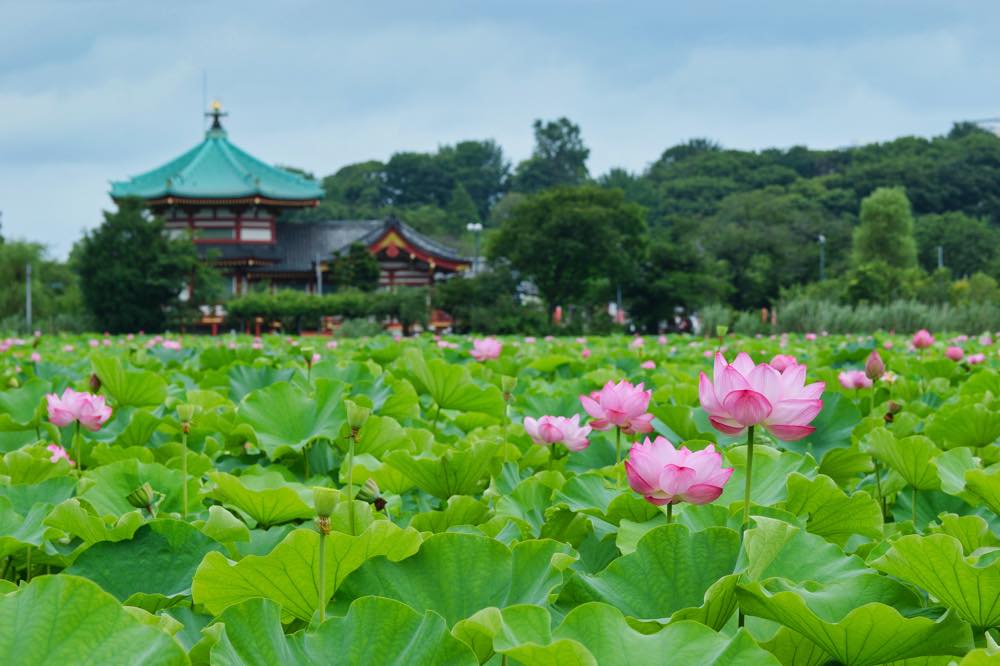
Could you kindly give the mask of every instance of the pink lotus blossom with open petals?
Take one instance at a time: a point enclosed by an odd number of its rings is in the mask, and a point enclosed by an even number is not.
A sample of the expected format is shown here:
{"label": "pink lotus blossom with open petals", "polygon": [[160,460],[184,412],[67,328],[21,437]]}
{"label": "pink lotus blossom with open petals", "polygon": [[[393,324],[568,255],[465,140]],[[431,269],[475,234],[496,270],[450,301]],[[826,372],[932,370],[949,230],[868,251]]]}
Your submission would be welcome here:
{"label": "pink lotus blossom with open petals", "polygon": [[964,351],[960,347],[954,346],[948,346],[945,352],[946,357],[951,360],[956,362],[961,361],[964,356]]}
{"label": "pink lotus blossom with open petals", "polygon": [[976,365],[984,362],[986,357],[983,353],[970,354],[966,359],[966,362],[971,365]]}
{"label": "pink lotus blossom with open petals", "polygon": [[839,372],[838,379],[840,383],[847,390],[856,389],[868,388],[872,386],[872,380],[868,377],[864,371],[853,370],[849,371]]}
{"label": "pink lotus blossom with open petals", "polygon": [[740,435],[748,426],[761,425],[777,438],[784,441],[797,441],[815,432],[815,427],[809,425],[822,408],[821,396],[825,387],[823,381],[805,385],[806,367],[803,363],[790,366],[780,373],[768,364],[755,365],[748,354],[742,351],[730,365],[720,352],[715,355],[713,381],[703,371],[699,383],[699,397],[702,407],[709,416],[711,425],[727,435]]}
{"label": "pink lotus blossom with open petals", "polygon": [[71,460],[67,452],[63,447],[56,444],[51,444],[46,447],[49,452],[51,452],[50,462],[54,464],[57,463],[61,459],[65,459],[70,466],[75,466],[75,462]]}
{"label": "pink lotus blossom with open petals", "polygon": [[651,423],[653,415],[646,412],[652,395],[652,390],[644,390],[644,384],[640,383],[634,386],[626,380],[621,380],[616,384],[610,381],[599,391],[592,392],[590,396],[581,395],[580,400],[587,413],[594,419],[590,424],[596,430],[606,430],[612,427],[620,428],[625,434],[647,433],[652,431]]}
{"label": "pink lotus blossom with open petals", "polygon": [[568,449],[572,451],[582,451],[589,446],[588,437],[592,430],[591,426],[579,424],[579,413],[571,417],[553,416],[543,416],[536,420],[531,417],[524,417],[524,428],[535,444],[544,446],[561,443]]}
{"label": "pink lotus blossom with open petals", "polygon": [[469,351],[475,359],[480,362],[484,362],[491,359],[495,359],[500,356],[502,349],[502,345],[496,338],[490,337],[473,340],[473,349]]}
{"label": "pink lotus blossom with open petals", "polygon": [[931,346],[934,344],[935,340],[933,336],[927,329],[921,329],[913,335],[911,342],[914,348],[919,349],[923,349]]}
{"label": "pink lotus blossom with open petals", "polygon": [[780,373],[790,366],[797,364],[797,360],[793,355],[777,354],[771,359],[770,364],[772,367]]}
{"label": "pink lotus blossom with open petals", "polygon": [[652,441],[647,437],[643,443],[635,443],[631,448],[625,464],[629,486],[655,506],[685,502],[696,504],[707,504],[718,498],[733,472],[733,468],[722,468],[722,456],[710,445],[699,451],[691,452],[685,446],[677,450],[666,438],[659,436]]}
{"label": "pink lotus blossom with open petals", "polygon": [[111,407],[106,405],[104,396],[80,392],[67,388],[61,396],[47,393],[46,397],[49,420],[59,427],[65,427],[75,421],[88,430],[96,432],[110,417],[112,413]]}

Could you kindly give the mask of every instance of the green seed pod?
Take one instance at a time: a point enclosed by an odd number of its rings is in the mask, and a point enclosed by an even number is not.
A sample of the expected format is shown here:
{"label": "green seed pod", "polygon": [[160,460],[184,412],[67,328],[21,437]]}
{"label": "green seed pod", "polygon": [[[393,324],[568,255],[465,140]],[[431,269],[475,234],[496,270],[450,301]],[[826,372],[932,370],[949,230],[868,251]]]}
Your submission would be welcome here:
{"label": "green seed pod", "polygon": [[371,409],[360,405],[350,400],[344,400],[346,408],[349,427],[355,430],[361,428],[371,413]]}
{"label": "green seed pod", "polygon": [[146,482],[131,492],[127,497],[127,501],[134,507],[142,509],[147,508],[153,504],[155,497],[155,493],[150,483]]}
{"label": "green seed pod", "polygon": [[313,487],[314,504],[317,515],[323,518],[329,517],[332,513],[337,502],[338,494],[336,490],[325,487]]}

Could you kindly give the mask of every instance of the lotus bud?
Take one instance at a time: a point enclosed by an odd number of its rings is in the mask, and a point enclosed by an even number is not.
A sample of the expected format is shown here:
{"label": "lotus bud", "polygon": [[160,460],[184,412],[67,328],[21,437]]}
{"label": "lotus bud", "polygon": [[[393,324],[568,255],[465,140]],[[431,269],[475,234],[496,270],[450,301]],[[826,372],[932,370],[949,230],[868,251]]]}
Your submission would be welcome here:
{"label": "lotus bud", "polygon": [[337,491],[331,488],[323,487],[314,487],[313,492],[314,504],[317,515],[322,518],[328,518],[332,513],[336,504],[338,496]]}
{"label": "lotus bud", "polygon": [[92,373],[89,378],[89,385],[91,393],[97,394],[100,390],[102,383],[100,379],[96,373]]}
{"label": "lotus bud", "polygon": [[179,419],[183,422],[188,423],[192,421],[195,411],[195,406],[191,404],[181,404],[177,406],[177,412]]}
{"label": "lotus bud", "polygon": [[868,357],[866,361],[864,370],[867,378],[873,381],[879,380],[885,373],[885,365],[877,350],[873,350]]}
{"label": "lotus bud", "polygon": [[300,352],[307,366],[311,367],[313,361],[313,357],[315,353],[315,348],[310,345],[308,346],[304,346],[300,348]]}
{"label": "lotus bud", "polygon": [[371,414],[371,409],[358,404],[350,400],[344,401],[346,407],[348,423],[351,429],[355,432],[360,429]]}
{"label": "lotus bud", "polygon": [[151,507],[155,499],[155,493],[150,483],[146,482],[131,492],[127,497],[127,501],[134,507],[141,509]]}
{"label": "lotus bud", "polygon": [[725,337],[728,333],[729,327],[726,325],[716,325],[716,336],[720,338]]}
{"label": "lotus bud", "polygon": [[512,393],[517,385],[517,378],[510,376],[501,376],[501,385],[502,391],[506,394]]}

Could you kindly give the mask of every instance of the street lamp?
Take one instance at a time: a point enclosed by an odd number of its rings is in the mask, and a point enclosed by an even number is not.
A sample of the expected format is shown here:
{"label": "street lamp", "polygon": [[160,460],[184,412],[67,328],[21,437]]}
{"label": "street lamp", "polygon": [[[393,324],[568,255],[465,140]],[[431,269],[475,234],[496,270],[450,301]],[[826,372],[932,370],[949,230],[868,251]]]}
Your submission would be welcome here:
{"label": "street lamp", "polygon": [[473,275],[478,274],[480,249],[480,239],[483,226],[480,222],[475,222],[466,224],[466,229],[474,234],[475,240],[475,256],[473,266]]}
{"label": "street lamp", "polygon": [[826,237],[822,234],[818,234],[819,250],[819,277],[820,281],[824,281],[825,277],[825,249]]}

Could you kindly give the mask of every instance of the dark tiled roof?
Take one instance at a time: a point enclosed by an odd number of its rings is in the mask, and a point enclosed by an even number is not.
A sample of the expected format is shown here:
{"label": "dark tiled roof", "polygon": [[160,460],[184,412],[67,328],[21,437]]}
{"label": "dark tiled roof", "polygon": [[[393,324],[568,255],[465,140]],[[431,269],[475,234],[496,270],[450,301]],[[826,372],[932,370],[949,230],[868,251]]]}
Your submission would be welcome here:
{"label": "dark tiled roof", "polygon": [[344,221],[336,220],[302,223],[277,223],[276,228],[276,245],[236,244],[199,245],[199,251],[203,257],[212,253],[219,260],[248,259],[259,260],[266,265],[252,270],[270,272],[308,272],[314,270],[313,261],[318,254],[322,261],[348,249],[351,244],[358,242],[369,246],[389,230],[395,228],[400,235],[421,250],[429,254],[453,261],[468,263],[472,261],[453,249],[418,232],[408,225],[396,219],[382,220],[362,220]]}

